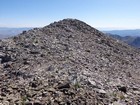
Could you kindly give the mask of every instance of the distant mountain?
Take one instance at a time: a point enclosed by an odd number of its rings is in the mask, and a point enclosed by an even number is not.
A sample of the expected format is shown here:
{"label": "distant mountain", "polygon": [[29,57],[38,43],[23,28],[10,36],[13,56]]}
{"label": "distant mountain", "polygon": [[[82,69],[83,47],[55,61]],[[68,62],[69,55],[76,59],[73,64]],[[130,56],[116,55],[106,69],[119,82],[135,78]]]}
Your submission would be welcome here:
{"label": "distant mountain", "polygon": [[136,37],[138,38],[135,38],[131,44],[131,45],[136,47],[139,48],[140,48],[140,37]]}
{"label": "distant mountain", "polygon": [[137,48],[140,48],[140,37],[132,36],[123,36],[111,34],[106,34],[116,39],[123,41],[128,44]]}
{"label": "distant mountain", "polygon": [[117,30],[103,31],[105,33],[110,36],[112,36],[112,37],[125,42],[128,44],[137,48],[140,48],[140,29],[137,29],[133,30]]}
{"label": "distant mountain", "polygon": [[117,30],[103,31],[103,32],[112,34],[116,34],[122,36],[140,36],[140,29],[136,29],[134,30]]}
{"label": "distant mountain", "polygon": [[0,27],[0,39],[6,38],[19,34],[23,31],[33,29],[31,28],[8,28]]}

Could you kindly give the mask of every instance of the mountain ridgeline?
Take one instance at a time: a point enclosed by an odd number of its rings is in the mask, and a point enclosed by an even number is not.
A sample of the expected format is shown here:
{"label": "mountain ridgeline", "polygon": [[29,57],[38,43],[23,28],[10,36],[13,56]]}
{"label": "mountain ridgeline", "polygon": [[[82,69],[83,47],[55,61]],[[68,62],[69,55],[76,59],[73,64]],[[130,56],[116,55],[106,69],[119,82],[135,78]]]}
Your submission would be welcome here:
{"label": "mountain ridgeline", "polygon": [[129,29],[127,30],[117,30],[103,31],[103,32],[112,34],[117,35],[124,36],[122,37],[127,36],[136,36],[134,37],[140,36],[140,29]]}
{"label": "mountain ridgeline", "polygon": [[112,34],[107,33],[107,35],[108,35],[114,38],[124,42],[136,48],[140,48],[140,37],[138,36],[123,36]]}
{"label": "mountain ridgeline", "polygon": [[42,28],[35,28],[28,31],[25,31],[19,35],[9,38],[0,40],[0,58],[1,62],[0,67],[0,90],[1,88],[0,96],[0,100],[2,104],[11,103],[9,104],[24,105],[98,105],[100,104],[107,105],[111,104],[116,105],[123,105],[128,104],[132,105],[140,103],[140,53],[138,49],[133,48],[128,45],[110,37],[104,34],[96,29],[81,21],[76,19],[65,19],[60,21],[52,23],[49,25]]}
{"label": "mountain ridgeline", "polygon": [[25,31],[26,29],[26,31],[31,29],[33,28],[8,28],[0,27],[0,39],[8,38],[9,37],[14,36],[18,34],[22,33],[22,31]]}

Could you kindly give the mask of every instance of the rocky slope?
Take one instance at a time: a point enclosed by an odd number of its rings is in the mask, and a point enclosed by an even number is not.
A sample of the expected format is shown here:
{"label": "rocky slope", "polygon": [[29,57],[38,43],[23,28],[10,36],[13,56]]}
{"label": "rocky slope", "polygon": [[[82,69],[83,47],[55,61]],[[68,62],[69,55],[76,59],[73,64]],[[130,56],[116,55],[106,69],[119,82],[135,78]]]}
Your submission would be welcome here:
{"label": "rocky slope", "polygon": [[43,28],[38,29],[38,28],[33,29],[11,38],[0,40],[0,58],[1,62],[0,67],[0,101],[1,105],[110,105],[123,105],[127,104],[132,105],[136,105],[140,104],[140,55],[139,50],[132,48],[126,44],[125,44],[107,36],[92,27],[81,21],[74,19],[64,19],[63,21],[55,22]]}

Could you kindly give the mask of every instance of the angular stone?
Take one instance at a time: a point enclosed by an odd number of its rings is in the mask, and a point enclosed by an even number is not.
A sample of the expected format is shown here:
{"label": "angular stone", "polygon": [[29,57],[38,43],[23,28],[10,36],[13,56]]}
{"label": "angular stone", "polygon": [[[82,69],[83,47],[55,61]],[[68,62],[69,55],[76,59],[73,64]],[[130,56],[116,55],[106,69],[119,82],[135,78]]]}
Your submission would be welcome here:
{"label": "angular stone", "polygon": [[70,84],[68,83],[64,83],[66,84],[62,84],[58,86],[58,89],[70,88]]}
{"label": "angular stone", "polygon": [[118,90],[123,92],[126,93],[127,92],[127,88],[124,86],[118,86]]}
{"label": "angular stone", "polygon": [[25,105],[32,105],[32,102],[25,102]]}

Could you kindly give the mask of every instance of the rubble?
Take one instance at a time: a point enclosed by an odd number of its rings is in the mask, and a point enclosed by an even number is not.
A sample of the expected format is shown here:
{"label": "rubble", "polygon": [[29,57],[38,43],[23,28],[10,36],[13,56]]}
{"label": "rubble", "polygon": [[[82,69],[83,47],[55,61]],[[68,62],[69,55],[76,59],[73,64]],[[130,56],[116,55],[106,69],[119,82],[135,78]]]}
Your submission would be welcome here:
{"label": "rubble", "polygon": [[127,104],[132,105],[136,105],[140,104],[140,89],[140,51],[131,47],[125,43],[119,42],[117,40],[105,35],[101,32],[83,22],[76,19],[66,19],[56,22],[42,28],[37,28],[24,32],[17,36],[12,37],[7,39],[0,40],[0,58],[1,62],[0,67],[0,103],[3,105],[45,105],[123,105]]}

